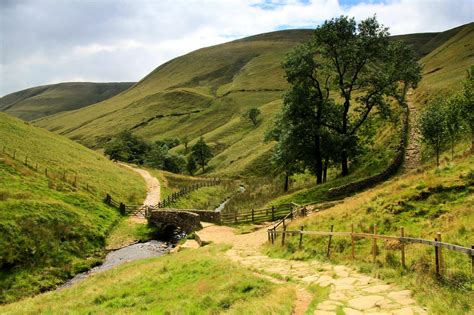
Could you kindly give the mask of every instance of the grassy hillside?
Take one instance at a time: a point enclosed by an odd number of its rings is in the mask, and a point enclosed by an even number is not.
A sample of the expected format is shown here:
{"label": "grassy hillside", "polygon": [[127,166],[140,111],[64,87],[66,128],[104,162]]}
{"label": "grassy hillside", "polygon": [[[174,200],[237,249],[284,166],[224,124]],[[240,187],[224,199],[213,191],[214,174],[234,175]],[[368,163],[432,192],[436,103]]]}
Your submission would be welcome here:
{"label": "grassy hillside", "polygon": [[[443,241],[468,247],[474,243],[474,156],[464,156],[460,156],[452,162],[446,162],[438,169],[432,164],[428,164],[419,172],[407,174],[395,178],[375,188],[346,199],[340,204],[307,218],[297,220],[288,225],[289,230],[299,229],[300,225],[309,231],[328,231],[332,224],[335,231],[351,231],[352,223],[356,232],[371,233],[375,223],[378,233],[388,235],[400,235],[400,227],[404,227],[406,236],[433,240],[437,232],[441,232]],[[471,314],[473,293],[472,286],[471,261],[467,255],[443,249],[445,272],[446,278],[439,282],[434,275],[434,252],[432,246],[408,245],[406,251],[407,269],[400,268],[400,248],[391,241],[379,241],[377,263],[372,263],[371,248],[372,240],[356,238],[356,260],[351,261],[351,239],[346,237],[334,237],[332,245],[333,251],[331,260],[337,263],[344,262],[390,281],[398,282],[417,293],[417,297],[430,307],[430,314],[446,314],[446,310],[450,309],[452,314]],[[326,259],[328,237],[305,236],[303,250],[298,249],[298,237],[289,237],[286,247],[274,246],[268,247],[268,252],[275,256],[296,259]]]}
{"label": "grassy hillside", "polygon": [[[211,146],[215,156],[210,162],[210,170],[216,175],[269,175],[264,167],[274,143],[263,143],[264,134],[272,119],[281,109],[284,90],[288,88],[281,65],[284,56],[297,44],[310,39],[312,30],[288,30],[253,36],[240,40],[198,50],[163,64],[126,92],[100,103],[72,112],[62,113],[44,118],[35,123],[94,148],[100,148],[120,131],[127,129],[150,140],[156,140],[171,137],[188,138],[190,147],[202,135]],[[448,61],[439,73],[446,73],[449,84],[446,89],[455,86],[464,76],[463,72],[473,60],[472,49],[468,41],[471,37],[472,24],[442,33],[405,35],[398,37],[414,45],[420,55],[424,55],[425,73]],[[256,127],[249,121],[242,118],[242,113],[255,106],[262,112],[259,123]],[[431,81],[440,79],[427,74],[420,86],[419,100],[424,100],[431,87]],[[174,152],[183,153],[183,145],[173,148]],[[445,55],[454,56],[450,60]],[[444,55],[435,51],[444,51]]]}
{"label": "grassy hillside", "polygon": [[[37,124],[81,142],[91,147],[100,147],[120,130],[128,129],[151,140],[162,139],[168,137],[189,137],[191,146],[202,134],[210,144],[216,156],[211,162],[211,167],[222,172],[235,174],[249,166],[263,153],[268,151],[273,145],[262,143],[263,135],[272,116],[280,109],[282,92],[287,87],[280,64],[284,55],[303,39],[309,39],[312,32],[307,30],[271,33],[198,50],[189,54],[170,61],[159,67],[138,83],[135,87],[116,97],[72,113],[59,114],[40,120]],[[263,113],[259,126],[255,128],[250,121],[241,119],[242,112],[252,107],[259,107]],[[175,151],[184,150],[181,145]]]}
{"label": "grassy hillside", "polygon": [[474,64],[474,22],[463,27],[455,29],[457,32],[440,46],[424,57],[419,61],[423,66],[423,78],[415,92],[415,98],[417,102],[422,103],[437,96],[444,95],[458,91],[462,88],[461,82],[465,79],[467,69]]}
{"label": "grassy hillside", "polygon": [[[107,234],[119,218],[118,211],[103,204],[104,193],[108,192],[117,199],[135,203],[144,199],[146,188],[141,176],[129,170],[121,168],[101,155],[68,139],[30,125],[16,118],[0,113],[0,136],[3,145],[0,158],[0,303],[12,301],[20,297],[35,294],[53,287],[65,279],[92,266],[100,261]],[[48,168],[48,177],[44,174]]]}
{"label": "grassy hillside", "polygon": [[197,250],[189,250],[159,258],[136,261],[93,276],[83,282],[65,290],[45,294],[0,308],[0,313],[15,314],[36,314],[41,313],[56,314],[71,313],[88,314],[92,313],[107,314],[221,314],[290,314],[295,297],[295,292],[291,285],[276,285],[258,276],[223,257],[222,248],[208,247]]}
{"label": "grassy hillside", "polygon": [[108,83],[74,82],[62,83],[35,87],[12,93],[4,96],[0,98],[0,110],[14,116],[27,120],[33,120],[60,112],[77,109],[102,101],[118,94],[131,87],[134,83],[130,82]]}

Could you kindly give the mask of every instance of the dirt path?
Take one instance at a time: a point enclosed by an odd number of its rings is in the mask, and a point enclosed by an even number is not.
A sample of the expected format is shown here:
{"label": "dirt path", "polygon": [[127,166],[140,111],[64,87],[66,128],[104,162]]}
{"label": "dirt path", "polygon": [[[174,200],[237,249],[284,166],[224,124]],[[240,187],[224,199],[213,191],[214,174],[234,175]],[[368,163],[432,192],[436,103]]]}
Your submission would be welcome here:
{"label": "dirt path", "polygon": [[[146,183],[147,187],[147,195],[145,201],[143,202],[143,206],[152,206],[157,204],[161,200],[160,198],[161,194],[160,189],[160,184],[157,178],[153,176],[147,171],[142,169],[136,168],[126,164],[122,163],[117,163],[122,166],[130,169],[136,172],[141,175],[144,179]],[[142,223],[146,223],[146,219],[142,216],[138,217],[134,216],[129,219]]]}
{"label": "dirt path", "polygon": [[395,286],[387,284],[382,281],[356,272],[349,267],[331,264],[318,261],[293,261],[282,259],[271,258],[262,254],[259,249],[267,240],[267,233],[265,228],[252,233],[240,235],[235,235],[233,229],[228,227],[206,224],[204,228],[197,233],[203,241],[228,244],[234,246],[225,253],[231,259],[256,272],[267,276],[277,274],[284,277],[289,277],[298,283],[297,297],[294,308],[293,314],[304,314],[311,300],[311,296],[305,288],[308,284],[315,283],[323,287],[331,287],[328,299],[317,305],[316,315],[336,314],[338,309],[342,309],[347,315],[362,314],[426,314],[425,310],[417,305],[411,297],[411,290],[401,290]]}
{"label": "dirt path", "polygon": [[409,171],[416,169],[420,165],[421,155],[420,146],[421,136],[417,128],[418,110],[413,102],[412,91],[409,91],[407,97],[407,103],[409,110],[409,129],[408,144],[405,155],[404,170]]}

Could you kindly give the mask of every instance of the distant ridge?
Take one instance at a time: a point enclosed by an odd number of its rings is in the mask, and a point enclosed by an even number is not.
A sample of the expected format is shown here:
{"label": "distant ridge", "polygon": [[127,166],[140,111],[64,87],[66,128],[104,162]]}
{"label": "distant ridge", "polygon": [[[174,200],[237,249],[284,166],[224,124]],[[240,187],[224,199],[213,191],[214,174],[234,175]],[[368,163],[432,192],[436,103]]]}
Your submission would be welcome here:
{"label": "distant ridge", "polygon": [[105,100],[124,91],[132,86],[134,82],[95,83],[90,82],[69,82],[40,86],[26,89],[6,95],[0,98],[0,111],[2,111],[25,120],[32,120],[60,112],[77,109],[89,105]]}

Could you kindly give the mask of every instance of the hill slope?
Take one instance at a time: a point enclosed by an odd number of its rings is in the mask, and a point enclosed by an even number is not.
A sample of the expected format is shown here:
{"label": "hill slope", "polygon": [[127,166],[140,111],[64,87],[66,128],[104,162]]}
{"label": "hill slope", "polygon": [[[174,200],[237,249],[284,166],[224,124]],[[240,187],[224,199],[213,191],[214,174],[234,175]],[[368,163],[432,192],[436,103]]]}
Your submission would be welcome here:
{"label": "hill slope", "polygon": [[[281,110],[283,92],[288,88],[281,65],[284,56],[297,44],[310,39],[312,30],[288,30],[254,36],[224,44],[201,49],[163,64],[126,92],[103,102],[75,111],[47,117],[36,122],[40,126],[67,136],[90,147],[99,148],[121,130],[127,129],[150,140],[155,140],[171,137],[188,138],[191,146],[201,134],[211,146],[215,156],[210,162],[210,166],[216,174],[237,175],[255,174],[258,165],[266,161],[273,144],[262,141],[265,132],[275,114]],[[413,44],[422,56],[431,49],[452,51],[453,46],[449,44],[465,38],[458,35],[473,28],[471,24],[444,33],[427,35],[423,34],[406,35],[401,38]],[[256,128],[248,121],[241,118],[242,113],[253,107],[258,107],[262,113],[259,124]],[[461,73],[453,70],[454,65],[446,68],[450,82],[458,83],[464,77]],[[440,55],[434,55],[430,52],[423,60],[430,60],[433,65],[443,62]],[[459,43],[461,51],[469,56],[459,67],[474,60],[469,54],[469,47]],[[179,146],[173,151],[182,152],[184,146]]]}
{"label": "hill slope", "polygon": [[30,125],[16,118],[0,113],[0,138],[3,146],[0,156],[0,303],[11,301],[23,296],[34,294],[55,286],[64,279],[93,265],[100,260],[106,236],[119,217],[118,211],[105,205],[102,200],[107,191],[117,199],[132,202],[142,201],[145,194],[145,185],[141,177],[134,172],[121,168],[101,155],[68,139]]}
{"label": "hill slope", "polygon": [[131,87],[135,83],[129,82],[107,83],[75,82],[62,83],[35,87],[12,93],[4,96],[0,98],[0,110],[14,116],[27,120],[33,120],[60,112],[76,109],[102,101],[118,94]]}

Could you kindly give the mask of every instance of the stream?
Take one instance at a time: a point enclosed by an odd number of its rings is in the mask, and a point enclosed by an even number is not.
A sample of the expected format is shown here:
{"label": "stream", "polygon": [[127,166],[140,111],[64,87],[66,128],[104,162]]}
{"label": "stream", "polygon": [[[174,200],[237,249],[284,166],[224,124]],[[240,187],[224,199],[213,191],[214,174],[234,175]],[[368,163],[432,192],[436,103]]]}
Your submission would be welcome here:
{"label": "stream", "polygon": [[141,259],[161,256],[169,252],[174,246],[174,244],[156,240],[151,240],[147,242],[130,245],[108,253],[103,263],[85,272],[78,274],[57,288],[58,290],[72,286],[72,285],[82,281],[92,275],[98,273],[105,271],[125,263]]}
{"label": "stream", "polygon": [[[236,195],[232,196],[223,201],[214,211],[216,212],[220,212],[224,209],[226,205],[226,204]],[[246,189],[245,188],[243,185],[240,185],[238,190],[237,193],[241,193],[245,192]]]}

